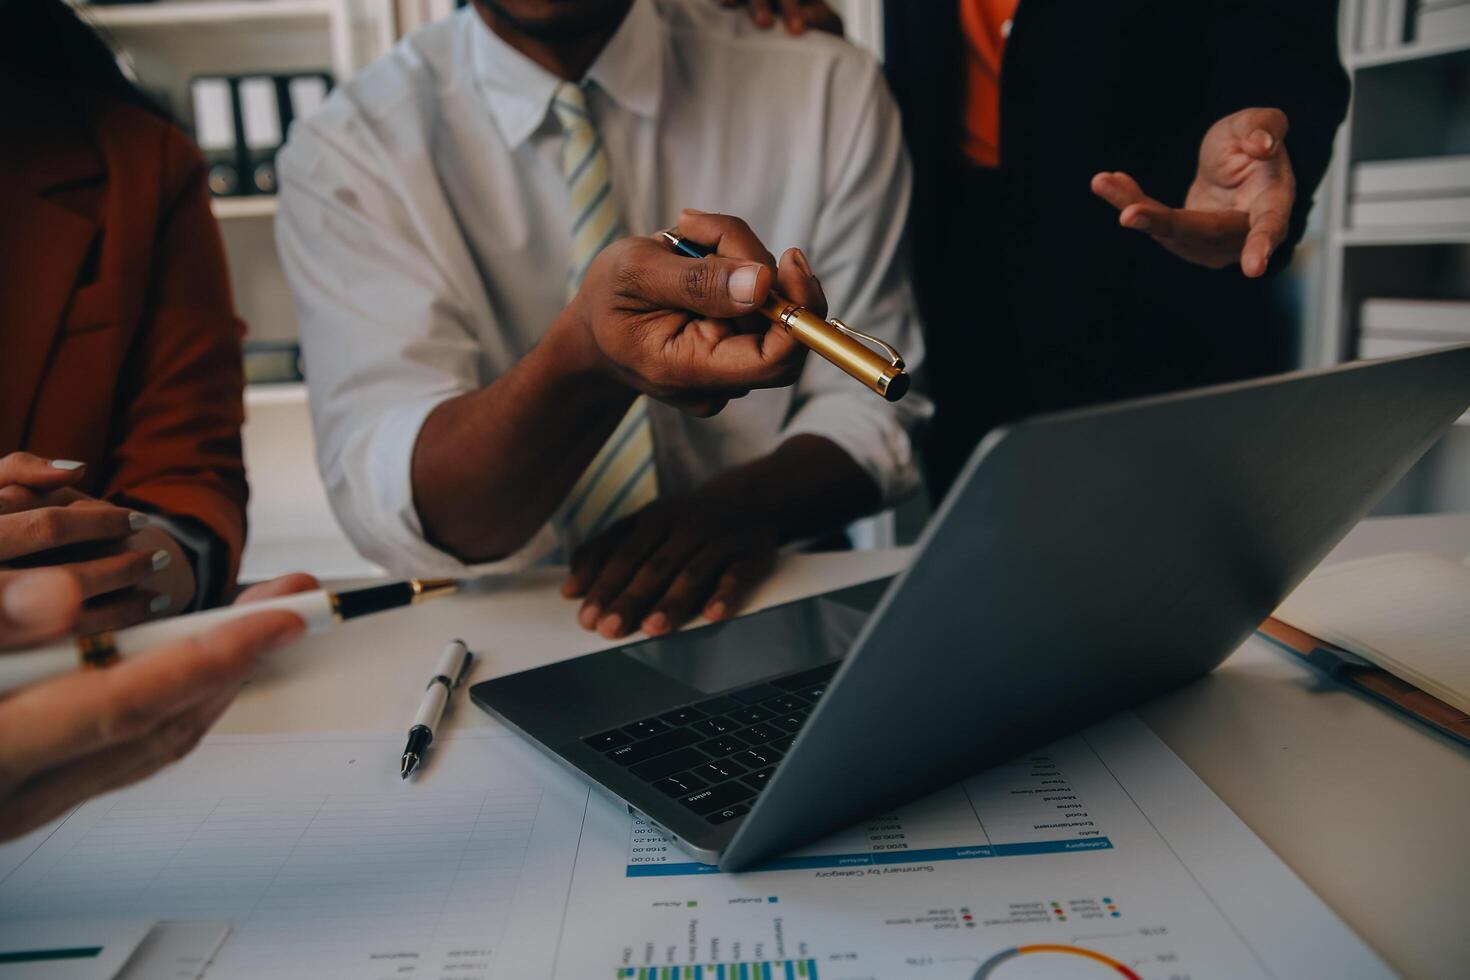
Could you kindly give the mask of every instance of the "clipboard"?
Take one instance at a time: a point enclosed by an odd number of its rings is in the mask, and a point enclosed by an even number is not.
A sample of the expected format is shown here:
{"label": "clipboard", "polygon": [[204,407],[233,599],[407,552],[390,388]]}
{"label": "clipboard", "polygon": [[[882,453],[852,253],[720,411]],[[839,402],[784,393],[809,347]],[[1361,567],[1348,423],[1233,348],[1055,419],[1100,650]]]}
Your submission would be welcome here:
{"label": "clipboard", "polygon": [[1278,646],[1296,655],[1342,684],[1355,689],[1470,747],[1470,716],[1384,670],[1275,618],[1268,618],[1257,632]]}

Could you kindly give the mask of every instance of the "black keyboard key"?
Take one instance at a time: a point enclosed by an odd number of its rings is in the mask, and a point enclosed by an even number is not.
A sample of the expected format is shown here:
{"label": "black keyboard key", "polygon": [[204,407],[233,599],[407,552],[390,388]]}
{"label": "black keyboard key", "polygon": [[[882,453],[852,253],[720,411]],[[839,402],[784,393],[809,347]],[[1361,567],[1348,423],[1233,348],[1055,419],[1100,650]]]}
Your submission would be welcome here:
{"label": "black keyboard key", "polygon": [[722,717],[712,717],[693,722],[689,727],[709,738],[727,734],[740,727],[737,723]]}
{"label": "black keyboard key", "polygon": [[731,755],[747,747],[747,743],[735,735],[726,735],[701,743],[698,748],[712,757],[721,757]]}
{"label": "black keyboard key", "polygon": [[773,717],[773,713],[760,707],[754,706],[747,706],[730,713],[728,717],[744,725],[750,725],[765,721]]}
{"label": "black keyboard key", "polygon": [[782,753],[767,745],[757,747],[738,753],[732,757],[734,761],[751,769],[758,769],[773,765],[783,757]]}
{"label": "black keyboard key", "polygon": [[737,804],[733,806],[721,809],[714,813],[708,815],[706,819],[713,824],[720,824],[725,823],[749,812],[749,807],[744,804]]}
{"label": "black keyboard key", "polygon": [[605,751],[629,744],[632,740],[629,736],[619,730],[612,730],[601,734],[584,737],[582,741],[591,748],[600,751]]}
{"label": "black keyboard key", "polygon": [[816,685],[805,689],[798,692],[801,696],[812,702],[819,700],[825,692],[826,685]]}
{"label": "black keyboard key", "polygon": [[718,715],[734,709],[740,707],[740,702],[728,697],[717,697],[700,703],[696,706],[699,710],[708,715]]}
{"label": "black keyboard key", "polygon": [[732,692],[728,696],[745,705],[753,705],[780,694],[781,690],[768,684],[764,684]]}
{"label": "black keyboard key", "polygon": [[805,699],[793,694],[783,694],[763,702],[761,706],[779,714],[790,713],[809,704]]}
{"label": "black keyboard key", "polygon": [[789,733],[794,733],[800,730],[805,720],[802,715],[792,714],[775,720],[771,723]]}
{"label": "black keyboard key", "polygon": [[646,761],[692,744],[699,740],[699,736],[685,727],[669,731],[638,742],[615,749],[605,754],[609,759],[622,765],[629,766]]}
{"label": "black keyboard key", "polygon": [[656,781],[677,772],[691,769],[708,761],[707,757],[696,748],[685,747],[632,767],[631,772],[637,777],[646,781]]}
{"label": "black keyboard key", "polygon": [[840,662],[829,664],[773,681],[774,685],[782,690],[799,694],[804,697],[808,696],[801,693],[804,689],[812,687],[823,687],[828,680],[834,675],[840,665]]}
{"label": "black keyboard key", "polygon": [[795,740],[795,736],[787,736],[768,743],[768,747],[784,754],[789,751]]}
{"label": "black keyboard key", "polygon": [[764,789],[775,770],[773,767],[748,774],[743,779],[744,782],[758,792]]}
{"label": "black keyboard key", "polygon": [[784,731],[765,723],[761,723],[739,730],[739,736],[752,745],[756,745],[771,741],[782,736]]}
{"label": "black keyboard key", "polygon": [[656,718],[649,718],[623,727],[623,731],[639,739],[645,739],[669,731],[671,727]]}
{"label": "black keyboard key", "polygon": [[680,726],[701,718],[705,717],[705,713],[691,706],[678,709],[660,715],[659,719],[669,725],[674,726]]}
{"label": "black keyboard key", "polygon": [[658,780],[653,786],[670,797],[675,797],[688,795],[706,787],[706,782],[688,773],[682,773]]}
{"label": "black keyboard key", "polygon": [[708,814],[741,802],[755,795],[754,791],[738,782],[732,781],[687,795],[680,800],[683,805],[699,814]]}
{"label": "black keyboard key", "polygon": [[720,783],[740,775],[746,771],[745,767],[727,760],[717,762],[713,762],[702,765],[693,771],[695,775],[711,783]]}

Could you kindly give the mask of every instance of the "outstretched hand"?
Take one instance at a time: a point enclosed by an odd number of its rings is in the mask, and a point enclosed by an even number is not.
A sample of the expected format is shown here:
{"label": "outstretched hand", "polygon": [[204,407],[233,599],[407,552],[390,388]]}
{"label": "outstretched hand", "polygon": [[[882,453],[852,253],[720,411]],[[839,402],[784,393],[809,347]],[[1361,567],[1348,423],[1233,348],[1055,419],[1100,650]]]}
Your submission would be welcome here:
{"label": "outstretched hand", "polygon": [[1285,142],[1288,129],[1287,115],[1275,108],[1250,108],[1225,117],[1212,125],[1201,144],[1197,173],[1182,209],[1172,208],[1148,196],[1132,177],[1124,173],[1101,173],[1092,178],[1092,191],[1120,210],[1119,223],[1127,228],[1148,234],[1163,247],[1187,261],[1218,270],[1238,262],[1245,276],[1254,278],[1265,274],[1271,256],[1286,238],[1296,193],[1295,177]]}

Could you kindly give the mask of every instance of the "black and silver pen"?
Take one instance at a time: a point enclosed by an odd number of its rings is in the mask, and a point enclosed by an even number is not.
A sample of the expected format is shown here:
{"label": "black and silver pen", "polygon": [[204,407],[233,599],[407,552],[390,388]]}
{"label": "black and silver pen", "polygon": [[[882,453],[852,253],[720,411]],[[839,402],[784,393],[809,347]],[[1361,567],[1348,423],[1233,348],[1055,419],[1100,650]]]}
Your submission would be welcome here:
{"label": "black and silver pen", "polygon": [[435,673],[428,684],[413,724],[408,733],[407,742],[402,756],[400,774],[404,780],[418,767],[434,737],[434,728],[439,724],[452,692],[465,678],[473,661],[473,655],[462,640],[455,639],[445,647]]}

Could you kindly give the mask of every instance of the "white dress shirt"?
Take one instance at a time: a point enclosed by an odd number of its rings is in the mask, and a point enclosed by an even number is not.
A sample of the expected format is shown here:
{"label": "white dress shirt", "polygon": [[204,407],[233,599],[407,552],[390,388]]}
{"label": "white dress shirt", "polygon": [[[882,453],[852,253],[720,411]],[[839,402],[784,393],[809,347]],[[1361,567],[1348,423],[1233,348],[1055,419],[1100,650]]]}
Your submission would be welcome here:
{"label": "white dress shirt", "polygon": [[[525,567],[555,550],[555,530],[548,524],[518,555],[470,569],[424,540],[412,493],[410,459],[421,425],[437,403],[493,383],[536,344],[564,305],[572,219],[558,155],[563,135],[549,104],[558,79],[504,43],[468,8],[418,31],[335,91],[316,115],[295,124],[279,160],[281,203],[276,225],[279,248],[298,311],[319,464],[337,516],[361,553],[396,573],[460,575]],[[895,345],[915,367],[923,347],[906,273],[903,236],[911,183],[897,111],[875,60],[839,39],[756,30],[743,11],[727,11],[706,0],[638,0],[589,72],[592,113],[609,155],[613,188],[629,233],[647,234],[672,224],[683,206],[743,216],[776,256],[791,245],[804,248],[837,316]],[[907,429],[930,408],[920,394],[892,406],[814,355],[794,388],[754,392],[709,420],[694,419],[658,402],[651,406],[658,484],[663,495],[689,490],[720,472],[763,456],[797,432],[825,436],[852,456],[892,502],[918,483]]]}

